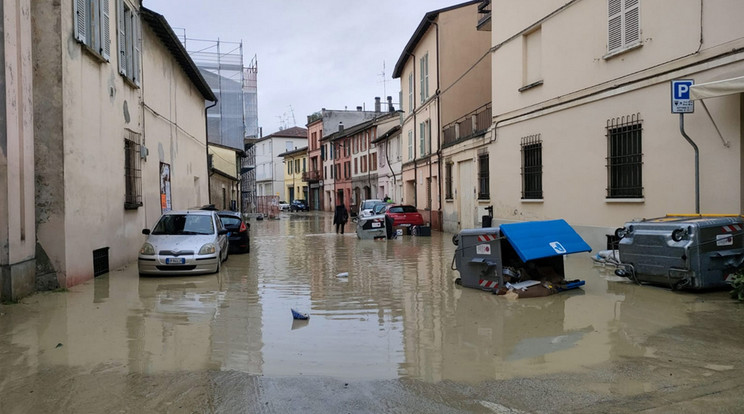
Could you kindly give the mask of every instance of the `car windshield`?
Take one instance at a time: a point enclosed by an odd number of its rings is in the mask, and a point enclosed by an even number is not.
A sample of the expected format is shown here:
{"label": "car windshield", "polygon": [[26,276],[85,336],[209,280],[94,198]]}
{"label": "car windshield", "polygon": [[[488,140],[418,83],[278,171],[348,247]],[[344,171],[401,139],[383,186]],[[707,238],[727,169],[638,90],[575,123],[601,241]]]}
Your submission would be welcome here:
{"label": "car windshield", "polygon": [[372,209],[374,205],[380,202],[380,200],[366,200],[362,202],[361,210],[369,209]]}
{"label": "car windshield", "polygon": [[240,218],[232,216],[220,216],[221,219],[224,226],[231,226],[235,227],[240,226],[241,221]]}
{"label": "car windshield", "polygon": [[152,235],[205,235],[214,234],[214,228],[210,215],[171,214],[162,216],[152,231]]}
{"label": "car windshield", "polygon": [[388,204],[386,203],[378,203],[380,204],[375,204],[372,209],[374,214],[379,214],[383,212]]}
{"label": "car windshield", "polygon": [[390,208],[389,211],[391,213],[416,213],[417,209],[416,208],[412,206],[405,205],[403,206],[395,206]]}

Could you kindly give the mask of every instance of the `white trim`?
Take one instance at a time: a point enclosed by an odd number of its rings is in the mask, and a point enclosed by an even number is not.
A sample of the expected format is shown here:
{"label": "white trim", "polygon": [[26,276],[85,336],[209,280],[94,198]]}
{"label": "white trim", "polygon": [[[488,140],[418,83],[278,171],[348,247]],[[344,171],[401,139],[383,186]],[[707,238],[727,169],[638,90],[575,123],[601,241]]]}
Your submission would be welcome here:
{"label": "white trim", "polygon": [[612,204],[610,203],[627,204],[634,204],[645,203],[645,198],[605,198],[605,203]]}

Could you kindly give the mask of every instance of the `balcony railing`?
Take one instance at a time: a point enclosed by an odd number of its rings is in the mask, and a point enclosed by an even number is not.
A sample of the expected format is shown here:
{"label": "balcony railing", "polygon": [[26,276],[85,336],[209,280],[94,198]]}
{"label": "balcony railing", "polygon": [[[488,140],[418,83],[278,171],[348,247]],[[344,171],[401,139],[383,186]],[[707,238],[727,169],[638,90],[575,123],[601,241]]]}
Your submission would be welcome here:
{"label": "balcony railing", "polygon": [[302,180],[306,182],[316,182],[321,180],[322,176],[321,171],[307,171],[302,173]]}
{"label": "balcony railing", "polygon": [[459,119],[443,127],[443,144],[446,145],[478,135],[482,134],[490,127],[492,119],[492,109],[491,102],[483,106]]}

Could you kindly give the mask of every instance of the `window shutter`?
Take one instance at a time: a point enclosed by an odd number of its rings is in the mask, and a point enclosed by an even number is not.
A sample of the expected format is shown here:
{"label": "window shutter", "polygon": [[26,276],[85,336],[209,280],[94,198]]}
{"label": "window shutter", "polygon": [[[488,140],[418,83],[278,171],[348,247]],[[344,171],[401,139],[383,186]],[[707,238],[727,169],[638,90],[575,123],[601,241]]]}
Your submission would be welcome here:
{"label": "window shutter", "polygon": [[608,52],[611,52],[620,48],[623,46],[622,35],[622,0],[608,0],[608,7],[609,26],[608,37]]}
{"label": "window shutter", "polygon": [[84,43],[86,43],[87,35],[87,27],[86,0],[76,0],[73,2],[74,32],[74,36],[77,41]]}
{"label": "window shutter", "polygon": [[639,0],[625,0],[624,22],[625,28],[625,35],[624,44],[627,45],[632,44],[640,40],[640,25]]}
{"label": "window shutter", "polygon": [[134,83],[138,86],[141,86],[140,80],[141,76],[141,44],[142,40],[141,31],[141,22],[138,14],[134,14],[134,20],[133,25],[135,30],[133,34],[134,38],[133,41],[134,45],[133,68],[133,74],[132,74]]}
{"label": "window shutter", "polygon": [[118,67],[120,75],[126,75],[126,43],[125,20],[124,5],[123,0],[117,0],[117,23],[118,45]]}
{"label": "window shutter", "polygon": [[110,8],[109,6],[110,0],[102,0],[101,9],[101,20],[102,26],[101,41],[102,43],[100,52],[103,57],[106,61],[110,61],[110,29],[109,12]]}

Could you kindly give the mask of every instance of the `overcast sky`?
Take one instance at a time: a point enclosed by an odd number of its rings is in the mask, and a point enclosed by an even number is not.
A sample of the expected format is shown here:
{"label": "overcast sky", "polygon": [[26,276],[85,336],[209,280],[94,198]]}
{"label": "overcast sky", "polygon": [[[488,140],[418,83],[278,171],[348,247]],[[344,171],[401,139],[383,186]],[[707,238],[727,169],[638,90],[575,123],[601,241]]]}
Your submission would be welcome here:
{"label": "overcast sky", "polygon": [[280,130],[282,126],[306,126],[307,116],[324,108],[354,110],[358,105],[373,111],[375,97],[392,96],[398,110],[400,79],[392,79],[393,69],[403,49],[426,12],[459,4],[465,0],[143,0],[144,6],[163,15],[174,29],[184,29],[187,38],[243,42],[244,66],[256,55],[258,62],[258,115],[264,136]]}

